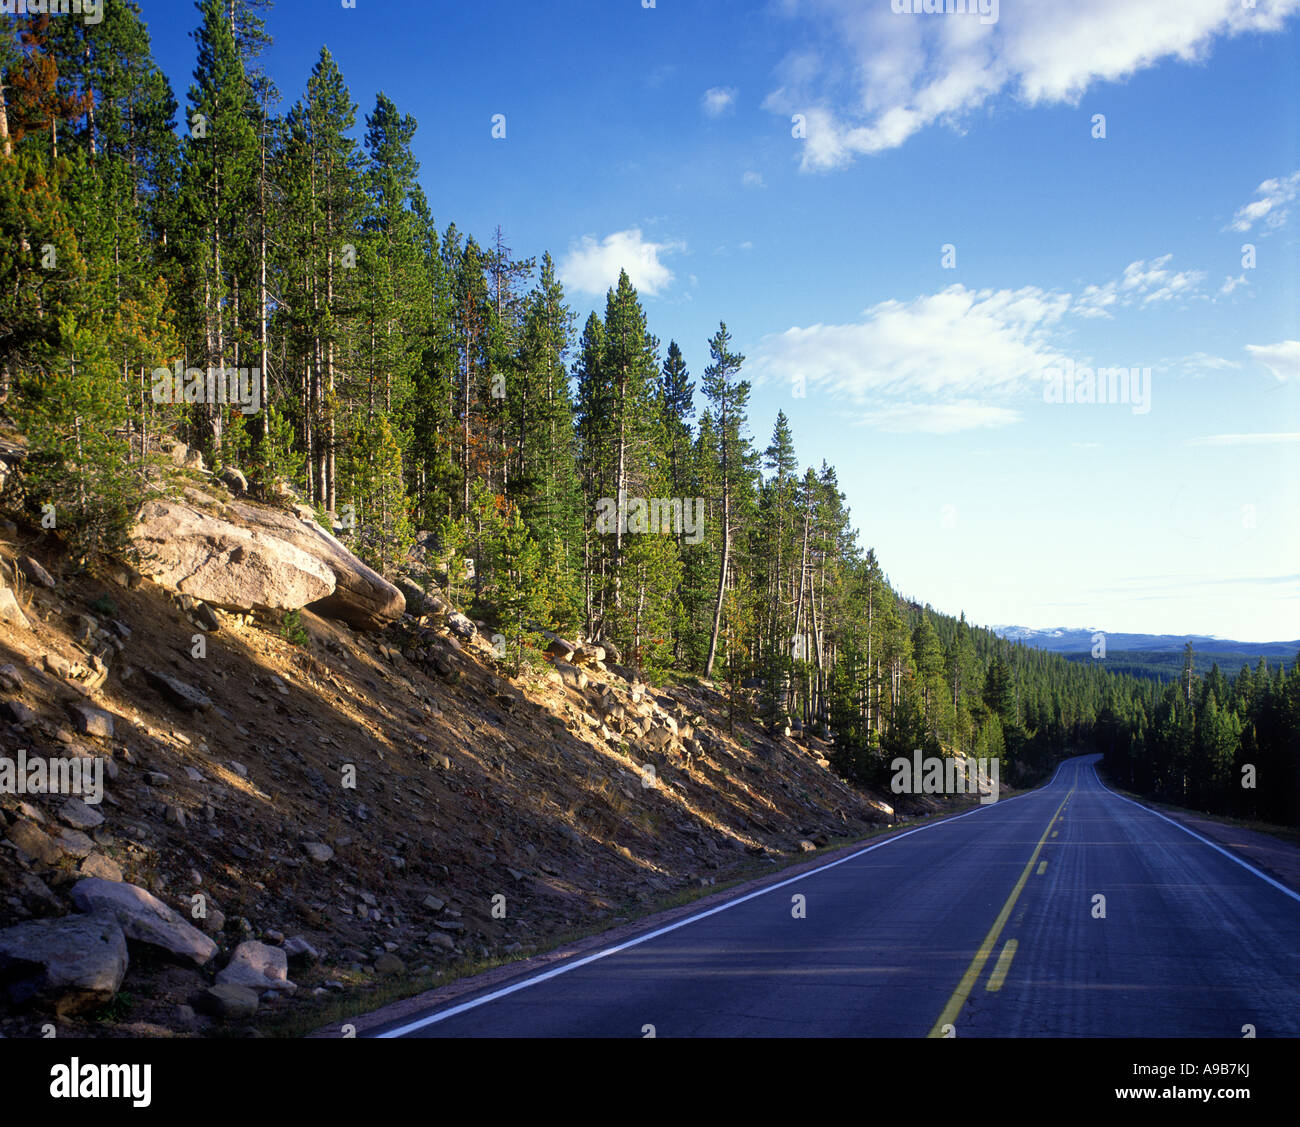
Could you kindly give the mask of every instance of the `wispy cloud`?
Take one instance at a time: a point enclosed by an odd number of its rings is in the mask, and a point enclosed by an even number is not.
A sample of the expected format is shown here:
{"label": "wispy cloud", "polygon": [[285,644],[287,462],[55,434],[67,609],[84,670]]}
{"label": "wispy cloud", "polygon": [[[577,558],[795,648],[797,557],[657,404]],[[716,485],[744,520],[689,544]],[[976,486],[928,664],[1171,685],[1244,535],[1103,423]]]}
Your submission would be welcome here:
{"label": "wispy cloud", "polygon": [[889,3],[854,0],[804,0],[785,9],[804,24],[812,44],[789,54],[778,69],[780,85],[764,100],[768,109],[785,115],[803,113],[808,125],[801,165],[805,171],[824,171],[849,165],[857,157],[898,147],[918,131],[939,122],[959,125],[968,114],[1003,96],[1030,105],[1075,104],[1094,83],[1120,81],[1169,59],[1187,63],[1205,59],[1219,40],[1250,32],[1277,32],[1300,6],[1300,0],[1259,0],[1249,7],[1237,0],[1181,0],[1176,4],[1136,4],[1129,0],[1048,0],[1002,5],[997,23],[983,24],[978,15],[918,16],[894,14]]}
{"label": "wispy cloud", "polygon": [[1078,298],[1077,310],[1082,317],[1110,317],[1113,309],[1122,306],[1145,306],[1191,296],[1197,292],[1206,275],[1204,271],[1192,270],[1176,271],[1168,269],[1173,254],[1167,254],[1150,261],[1140,260],[1130,263],[1120,277],[1100,285],[1089,285]]}
{"label": "wispy cloud", "polygon": [[1050,331],[1070,309],[1071,296],[1029,287],[1018,290],[970,290],[960,284],[908,301],[889,300],[865,310],[859,322],[791,328],[763,340],[749,363],[756,380],[798,380],[827,394],[844,397],[870,407],[858,417],[861,423],[892,431],[917,430],[940,433],[1008,425],[1020,419],[1017,410],[984,400],[1024,391],[1050,367],[1062,365],[1064,358],[1051,341]]}
{"label": "wispy cloud", "polygon": [[1254,193],[1257,198],[1239,208],[1235,213],[1233,219],[1225,229],[1243,233],[1250,232],[1256,224],[1261,224],[1261,234],[1282,227],[1289,220],[1290,206],[1300,194],[1300,170],[1286,177],[1269,179],[1262,182]]}
{"label": "wispy cloud", "polygon": [[634,286],[644,295],[654,296],[662,292],[672,281],[673,273],[661,260],[661,256],[682,250],[682,244],[673,242],[655,242],[645,239],[640,228],[633,228],[610,234],[599,240],[588,234],[572,244],[559,266],[559,275],[566,288],[583,293],[598,295],[617,283],[620,270],[626,270]]}
{"label": "wispy cloud", "polygon": [[766,186],[762,174],[755,171],[750,170],[743,173],[742,178],[742,185],[747,188],[762,188]]}
{"label": "wispy cloud", "polygon": [[1267,367],[1280,382],[1300,380],[1300,341],[1288,340],[1276,344],[1263,346],[1247,345],[1245,350],[1251,357]]}
{"label": "wispy cloud", "polygon": [[1244,367],[1241,363],[1203,352],[1197,352],[1186,355],[1162,358],[1156,362],[1156,366],[1163,372],[1200,376],[1213,372],[1239,371]]}
{"label": "wispy cloud", "polygon": [[734,107],[738,91],[733,87],[713,87],[705,92],[701,100],[701,107],[706,116],[717,118],[731,111]]}

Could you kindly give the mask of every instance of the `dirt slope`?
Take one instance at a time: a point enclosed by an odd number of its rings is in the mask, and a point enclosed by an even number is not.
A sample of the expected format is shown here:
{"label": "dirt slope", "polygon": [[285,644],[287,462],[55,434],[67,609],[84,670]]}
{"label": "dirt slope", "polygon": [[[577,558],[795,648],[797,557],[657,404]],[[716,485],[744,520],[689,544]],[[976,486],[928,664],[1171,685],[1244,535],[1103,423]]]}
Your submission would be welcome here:
{"label": "dirt slope", "polygon": [[[557,684],[558,674],[544,667],[515,681],[501,674],[482,632],[462,645],[438,619],[406,617],[380,634],[363,634],[303,611],[300,645],[281,636],[283,624],[196,607],[116,564],[76,574],[49,533],[0,530],[0,569],[31,626],[0,623],[0,716],[0,754],[106,756],[110,774],[89,860],[85,847],[31,852],[32,824],[58,842],[58,799],[0,795],[0,926],[68,910],[67,891],[85,873],[114,867],[214,936],[223,950],[205,969],[183,968],[135,951],[118,999],[96,1015],[59,1020],[59,1034],[204,1034],[223,1029],[223,1022],[194,1013],[195,998],[241,940],[303,938],[318,953],[291,960],[296,998],[263,1002],[254,1021],[323,996],[341,999],[382,977],[390,987],[427,985],[430,971],[544,949],[564,935],[627,918],[684,890],[752,872],[756,858],[798,855],[893,820],[888,805],[841,783],[825,765],[826,746],[770,737],[749,721],[727,736],[724,698],[709,687],[643,690],[590,662],[586,691]],[[86,700],[114,717],[111,739],[84,733],[70,706]],[[158,686],[161,672],[211,700],[202,712],[180,706]],[[34,1035],[50,1016],[30,1011],[0,1018],[3,1036]],[[35,556],[56,583],[52,591],[23,580],[16,559]],[[628,727],[643,712],[645,725],[677,727],[678,738],[655,742]],[[206,656],[193,657],[196,635],[204,637]],[[908,809],[919,814],[934,807],[924,798]]]}

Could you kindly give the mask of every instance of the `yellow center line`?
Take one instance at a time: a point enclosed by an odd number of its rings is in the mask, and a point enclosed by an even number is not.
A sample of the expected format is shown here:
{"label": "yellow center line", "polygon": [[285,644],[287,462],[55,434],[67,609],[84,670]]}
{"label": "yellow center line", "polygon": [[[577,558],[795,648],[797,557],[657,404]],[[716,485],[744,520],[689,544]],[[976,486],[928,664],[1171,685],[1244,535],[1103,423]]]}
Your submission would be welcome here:
{"label": "yellow center line", "polygon": [[1045,860],[1040,862],[1037,871],[1036,875],[1043,875],[1047,868],[1048,862]]}
{"label": "yellow center line", "polygon": [[1005,944],[988,982],[986,989],[990,992],[996,992],[1000,990],[1004,982],[1012,960],[1018,947],[1017,939],[1011,939]]}
{"label": "yellow center line", "polygon": [[1074,791],[1073,786],[1050,820],[1018,880],[961,980],[928,1035],[932,1038],[943,1037],[943,1026],[954,1023],[992,952],[1024,886],[1037,861],[1050,829],[1065,802]]}

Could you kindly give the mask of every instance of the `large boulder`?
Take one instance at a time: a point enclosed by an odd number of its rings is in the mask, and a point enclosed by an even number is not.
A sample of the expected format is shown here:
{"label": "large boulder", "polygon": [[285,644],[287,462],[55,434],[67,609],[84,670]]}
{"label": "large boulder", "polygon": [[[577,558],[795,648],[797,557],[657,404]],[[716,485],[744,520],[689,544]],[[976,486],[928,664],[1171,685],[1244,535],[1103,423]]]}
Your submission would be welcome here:
{"label": "large boulder", "polygon": [[358,629],[377,630],[402,617],[406,610],[406,601],[401,591],[361,561],[333,536],[313,520],[306,520],[276,509],[240,502],[232,502],[230,510],[250,525],[284,541],[315,557],[329,569],[335,578],[334,590],[311,603],[311,609],[324,616],[339,619]]}
{"label": "large boulder", "polygon": [[379,629],[400,618],[407,608],[402,592],[362,562],[314,520],[243,500],[231,503],[224,511],[232,516],[216,516],[184,503],[154,498],[142,507],[130,537],[143,556],[142,572],[161,585],[219,607],[237,611],[288,611],[308,606],[324,616],[338,618],[361,630]]}
{"label": "large boulder", "polygon": [[127,939],[156,948],[181,960],[190,961],[199,966],[206,964],[218,950],[216,944],[172,909],[145,890],[134,885],[90,877],[78,881],[71,891],[71,899],[78,909],[89,914],[105,915],[115,918]]}
{"label": "large boulder", "polygon": [[0,931],[0,990],[13,1006],[33,1005],[51,1009],[59,1015],[74,1014],[106,1004],[115,996],[128,967],[128,951],[122,930],[113,918],[106,916],[70,916],[25,922]]}
{"label": "large boulder", "polygon": [[322,560],[285,539],[258,528],[243,527],[178,502],[156,498],[144,503],[129,536],[141,554],[141,572],[160,585],[224,608],[239,611],[293,611],[332,594],[336,586],[335,574]]}

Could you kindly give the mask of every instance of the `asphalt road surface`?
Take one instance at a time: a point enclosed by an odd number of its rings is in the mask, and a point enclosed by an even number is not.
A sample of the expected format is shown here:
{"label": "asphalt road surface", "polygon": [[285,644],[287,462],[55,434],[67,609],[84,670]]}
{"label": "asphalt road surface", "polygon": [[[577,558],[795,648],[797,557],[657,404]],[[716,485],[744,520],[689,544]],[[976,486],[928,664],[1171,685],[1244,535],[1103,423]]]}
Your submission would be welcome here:
{"label": "asphalt road surface", "polygon": [[1189,831],[1101,786],[1090,756],[1064,762],[1050,785],[867,845],[842,859],[671,924],[369,1033],[384,1037],[610,1037],[880,1036],[1241,1037],[1247,1025],[1260,1037],[1300,1035],[1300,895]]}

